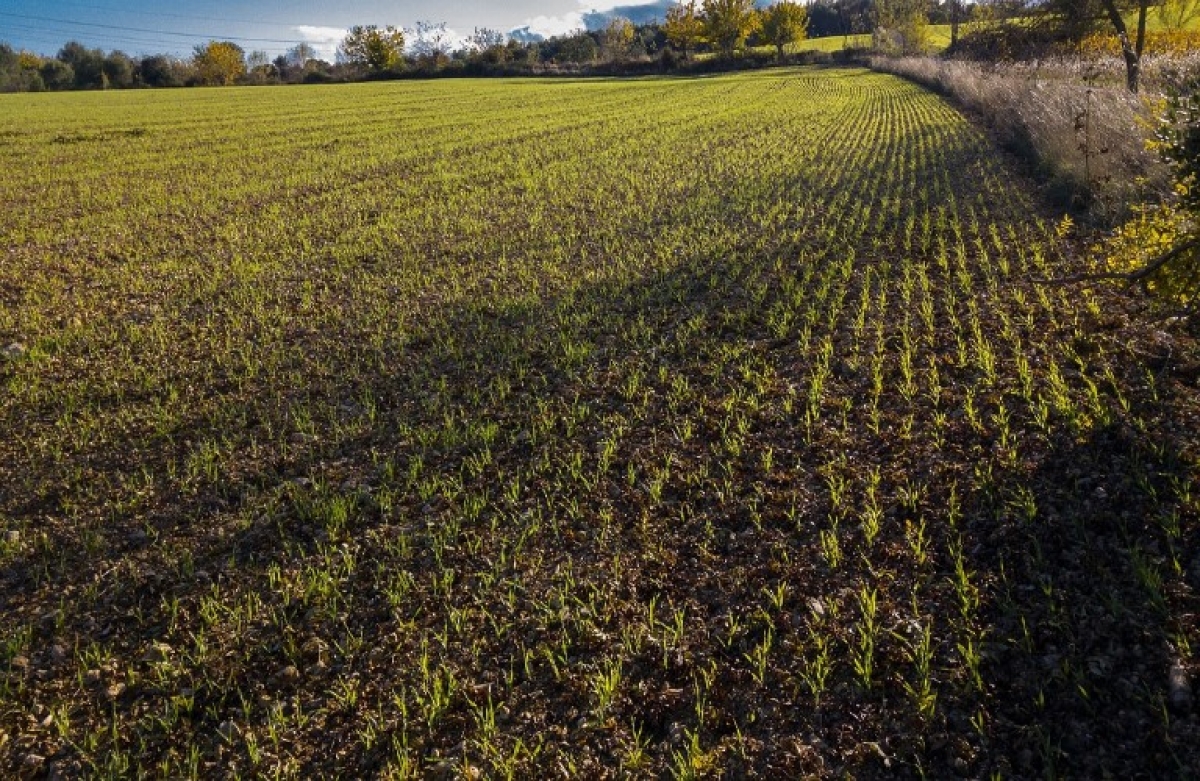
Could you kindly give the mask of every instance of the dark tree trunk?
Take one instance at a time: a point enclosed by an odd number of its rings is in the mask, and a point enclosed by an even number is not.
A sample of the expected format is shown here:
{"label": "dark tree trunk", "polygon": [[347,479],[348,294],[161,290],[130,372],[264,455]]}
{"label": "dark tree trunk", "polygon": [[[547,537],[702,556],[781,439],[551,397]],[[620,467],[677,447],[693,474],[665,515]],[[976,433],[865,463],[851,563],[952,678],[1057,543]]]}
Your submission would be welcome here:
{"label": "dark tree trunk", "polygon": [[1141,58],[1144,47],[1148,7],[1149,0],[1139,0],[1138,7],[1139,13],[1136,40],[1131,42],[1122,14],[1115,0],[1103,0],[1103,6],[1109,19],[1117,33],[1126,67],[1126,86],[1129,91],[1136,94],[1139,90]]}
{"label": "dark tree trunk", "polygon": [[1136,45],[1136,52],[1139,62],[1143,54],[1146,32],[1148,6],[1147,2],[1143,1],[1139,5],[1138,27]]}

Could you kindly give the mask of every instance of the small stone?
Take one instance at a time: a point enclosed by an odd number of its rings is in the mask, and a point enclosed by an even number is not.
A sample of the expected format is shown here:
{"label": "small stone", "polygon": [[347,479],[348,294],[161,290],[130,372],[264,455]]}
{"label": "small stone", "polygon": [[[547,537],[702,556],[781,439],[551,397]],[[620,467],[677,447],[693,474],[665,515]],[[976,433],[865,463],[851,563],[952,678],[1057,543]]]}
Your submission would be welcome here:
{"label": "small stone", "polygon": [[169,660],[173,650],[169,644],[159,642],[153,643],[143,656],[141,661],[153,663],[161,663]]}
{"label": "small stone", "polygon": [[106,688],[105,693],[106,697],[110,700],[115,700],[123,694],[126,689],[125,683],[116,683]]}
{"label": "small stone", "polygon": [[300,647],[304,655],[309,658],[324,659],[328,649],[327,644],[319,638],[313,636]]}
{"label": "small stone", "polygon": [[299,680],[301,676],[299,669],[293,665],[288,665],[281,669],[276,675],[277,679],[285,683],[293,683]]}
{"label": "small stone", "polygon": [[22,655],[19,655],[12,658],[10,662],[11,668],[17,670],[24,671],[28,669],[30,664],[28,658]]}
{"label": "small stone", "polygon": [[1171,708],[1179,713],[1189,713],[1193,704],[1193,694],[1191,682],[1187,671],[1180,660],[1176,660],[1172,665],[1169,673],[1168,692],[1168,702]]}
{"label": "small stone", "polygon": [[84,680],[86,684],[94,686],[100,682],[102,677],[101,671],[97,669],[91,669],[86,671]]}
{"label": "small stone", "polygon": [[4,535],[4,540],[6,544],[16,546],[20,541],[20,532],[15,530],[7,530]]}
{"label": "small stone", "polygon": [[1094,492],[1094,496],[1098,499],[1103,500],[1107,498],[1108,494],[1105,488],[1101,487],[1097,487]]}
{"label": "small stone", "polygon": [[47,758],[37,754],[31,753],[25,755],[22,760],[22,766],[27,772],[39,770],[44,764]]}
{"label": "small stone", "polygon": [[27,348],[22,342],[12,342],[3,348],[2,353],[4,357],[11,360],[19,358],[27,352]]}

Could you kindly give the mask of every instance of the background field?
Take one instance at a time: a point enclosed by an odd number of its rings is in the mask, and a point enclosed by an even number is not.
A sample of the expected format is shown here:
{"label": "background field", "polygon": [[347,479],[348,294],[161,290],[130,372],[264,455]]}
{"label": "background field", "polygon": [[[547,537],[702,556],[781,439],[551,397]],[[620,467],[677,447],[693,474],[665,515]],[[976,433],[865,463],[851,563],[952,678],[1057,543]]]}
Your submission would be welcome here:
{"label": "background field", "polygon": [[[868,48],[872,46],[872,35],[867,33],[842,36],[829,36],[807,39],[792,45],[788,48],[788,52],[818,51],[832,53],[848,48]],[[930,54],[936,54],[948,48],[952,38],[950,24],[929,24],[927,30],[927,44]],[[1169,29],[1152,9],[1147,18],[1147,31],[1153,33]],[[1136,14],[1132,14],[1126,18],[1126,24],[1131,33],[1135,33],[1137,28]],[[1116,34],[1107,23],[1098,30],[1100,35],[1115,38]],[[1192,31],[1200,30],[1200,18],[1190,21],[1185,29]],[[972,29],[972,23],[963,23],[959,33],[965,35]],[[1119,50],[1112,56],[1119,59]],[[768,47],[761,51],[771,51]]]}
{"label": "background field", "polygon": [[1200,557],[1195,348],[1173,324],[1138,325],[1108,292],[1030,282],[1080,268],[1062,224],[976,130],[937,97],[899,80],[858,70],[779,70],[699,79],[403,83],[336,87],[0,96],[0,383],[0,773],[388,776],[837,776],[1180,776],[1200,771],[1200,732],[1183,684],[1195,667]]}

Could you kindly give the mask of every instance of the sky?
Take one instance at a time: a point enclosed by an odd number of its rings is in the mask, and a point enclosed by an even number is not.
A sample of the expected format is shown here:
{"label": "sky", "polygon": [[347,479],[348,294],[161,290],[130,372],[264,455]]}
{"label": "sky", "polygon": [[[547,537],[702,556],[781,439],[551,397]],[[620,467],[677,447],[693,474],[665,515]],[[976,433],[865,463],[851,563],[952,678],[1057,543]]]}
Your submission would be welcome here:
{"label": "sky", "polygon": [[661,19],[672,0],[610,2],[603,0],[460,0],[451,2],[431,0],[197,0],[168,4],[159,0],[0,0],[0,42],[50,56],[71,39],[107,51],[118,49],[132,55],[167,54],[189,55],[196,45],[212,40],[232,40],[248,52],[259,50],[273,57],[303,41],[315,47],[323,58],[333,61],[337,44],[351,25],[392,25],[413,29],[418,21],[445,23],[451,35],[463,40],[477,28],[491,28],[526,40],[552,36],[583,28],[600,28],[615,14],[640,22]]}

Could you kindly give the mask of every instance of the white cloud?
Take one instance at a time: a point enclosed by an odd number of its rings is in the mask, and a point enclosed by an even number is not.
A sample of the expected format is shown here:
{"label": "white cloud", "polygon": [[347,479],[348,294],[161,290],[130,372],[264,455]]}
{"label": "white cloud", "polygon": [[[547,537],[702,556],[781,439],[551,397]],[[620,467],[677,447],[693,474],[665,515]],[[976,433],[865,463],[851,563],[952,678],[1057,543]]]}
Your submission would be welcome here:
{"label": "white cloud", "polygon": [[347,30],[341,28],[301,25],[293,29],[300,34],[302,40],[310,45],[317,51],[320,58],[330,62],[335,60],[338,46],[347,34]]}
{"label": "white cloud", "polygon": [[525,20],[520,28],[527,33],[548,37],[568,34],[585,28],[585,13],[605,12],[621,4],[620,2],[607,2],[598,4],[589,0],[578,0],[579,10],[555,16],[540,15]]}
{"label": "white cloud", "polygon": [[450,41],[450,47],[452,51],[460,50],[469,48],[471,44],[467,36],[460,34],[451,28],[447,28],[447,35]]}
{"label": "white cloud", "polygon": [[621,0],[596,3],[591,0],[578,0],[579,10],[553,16],[542,15],[525,20],[513,33],[519,33],[522,39],[563,35],[582,29],[600,29],[614,16],[623,16],[639,23],[663,18],[671,0]]}
{"label": "white cloud", "polygon": [[550,37],[570,33],[583,27],[583,12],[571,12],[560,16],[549,16],[541,15],[525,20],[521,27],[525,32],[537,36]]}

